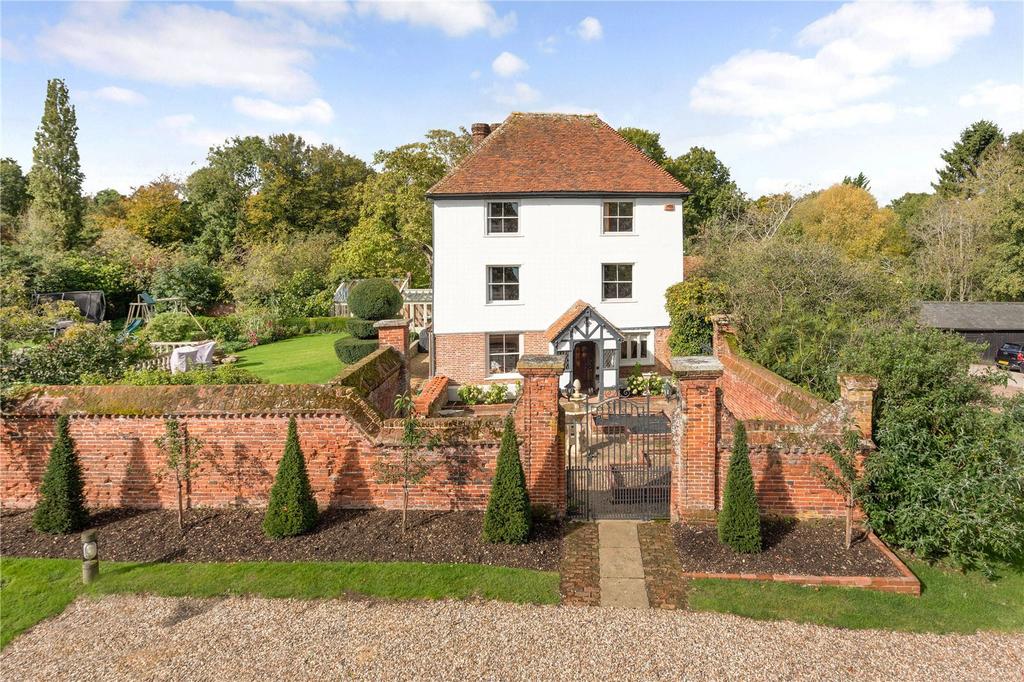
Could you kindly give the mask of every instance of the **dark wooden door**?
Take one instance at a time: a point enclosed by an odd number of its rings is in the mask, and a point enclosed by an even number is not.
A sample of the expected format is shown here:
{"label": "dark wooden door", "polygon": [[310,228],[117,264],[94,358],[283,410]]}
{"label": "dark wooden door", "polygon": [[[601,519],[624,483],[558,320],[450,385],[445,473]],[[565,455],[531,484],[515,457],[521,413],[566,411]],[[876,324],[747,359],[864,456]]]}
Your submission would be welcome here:
{"label": "dark wooden door", "polygon": [[594,342],[583,342],[575,345],[573,353],[573,380],[579,379],[581,386],[581,391],[586,392],[593,392],[596,388],[595,380],[596,370],[595,362],[596,352],[596,347]]}

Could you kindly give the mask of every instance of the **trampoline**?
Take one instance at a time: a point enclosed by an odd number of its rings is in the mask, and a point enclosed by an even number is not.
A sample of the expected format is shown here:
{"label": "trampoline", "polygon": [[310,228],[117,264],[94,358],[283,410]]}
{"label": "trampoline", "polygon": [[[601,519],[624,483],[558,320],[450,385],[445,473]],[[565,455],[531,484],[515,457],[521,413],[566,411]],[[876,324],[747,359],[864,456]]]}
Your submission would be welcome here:
{"label": "trampoline", "polygon": [[37,305],[43,303],[58,301],[70,301],[74,302],[82,314],[88,321],[96,323],[103,321],[105,317],[106,303],[104,291],[78,291],[42,293],[33,295],[33,303]]}

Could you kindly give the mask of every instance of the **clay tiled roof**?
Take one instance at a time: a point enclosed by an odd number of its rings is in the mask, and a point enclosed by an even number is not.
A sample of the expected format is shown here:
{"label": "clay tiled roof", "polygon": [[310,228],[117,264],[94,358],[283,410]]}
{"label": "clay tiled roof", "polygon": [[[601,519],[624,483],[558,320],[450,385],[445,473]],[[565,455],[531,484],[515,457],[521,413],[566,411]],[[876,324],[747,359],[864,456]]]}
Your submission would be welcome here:
{"label": "clay tiled roof", "polygon": [[563,332],[583,313],[590,308],[594,312],[590,313],[607,329],[621,337],[622,332],[601,315],[589,304],[582,300],[578,300],[571,306],[545,331],[544,338],[549,342],[554,342],[557,338]]}
{"label": "clay tiled roof", "polygon": [[427,196],[570,193],[683,195],[690,193],[686,187],[595,115],[513,113],[481,142],[455,169],[428,191]]}

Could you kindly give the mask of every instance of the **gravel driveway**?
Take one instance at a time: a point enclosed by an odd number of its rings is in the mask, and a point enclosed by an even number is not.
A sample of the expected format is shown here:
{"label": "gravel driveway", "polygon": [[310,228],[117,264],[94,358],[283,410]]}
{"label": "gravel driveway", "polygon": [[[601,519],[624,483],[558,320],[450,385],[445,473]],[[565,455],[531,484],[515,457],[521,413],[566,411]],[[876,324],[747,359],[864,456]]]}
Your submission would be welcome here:
{"label": "gravel driveway", "polygon": [[203,600],[114,595],[100,599],[80,598],[61,615],[16,638],[0,655],[0,670],[5,679],[187,679],[246,680],[327,678],[412,679],[783,679],[1020,680],[1024,664],[1024,635],[916,635],[870,631],[847,631],[781,622],[764,623],[726,615],[570,607],[518,606],[498,603],[309,601],[239,598]]}

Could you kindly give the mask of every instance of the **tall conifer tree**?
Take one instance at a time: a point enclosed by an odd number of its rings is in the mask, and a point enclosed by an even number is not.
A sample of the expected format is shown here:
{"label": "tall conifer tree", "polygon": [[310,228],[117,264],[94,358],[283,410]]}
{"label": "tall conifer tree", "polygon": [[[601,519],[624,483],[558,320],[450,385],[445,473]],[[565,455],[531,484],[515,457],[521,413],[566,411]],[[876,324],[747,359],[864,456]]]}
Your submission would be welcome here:
{"label": "tall conifer tree", "polygon": [[59,246],[66,248],[73,246],[77,240],[82,227],[83,215],[82,184],[84,177],[81,171],[77,142],[78,129],[75,108],[70,102],[69,91],[62,79],[50,79],[47,85],[47,92],[42,119],[36,133],[32,167],[29,177],[29,191],[33,199],[32,209],[39,218],[48,222],[62,241]]}

